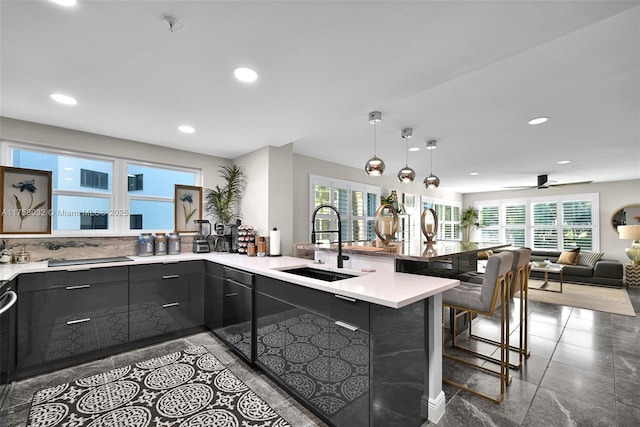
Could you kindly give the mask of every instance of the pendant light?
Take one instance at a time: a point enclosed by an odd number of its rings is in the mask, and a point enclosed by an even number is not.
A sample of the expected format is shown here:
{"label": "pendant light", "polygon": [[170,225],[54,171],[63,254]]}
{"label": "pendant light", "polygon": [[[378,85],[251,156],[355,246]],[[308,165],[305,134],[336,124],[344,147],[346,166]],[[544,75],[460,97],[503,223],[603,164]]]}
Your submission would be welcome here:
{"label": "pendant light", "polygon": [[412,135],[412,128],[405,128],[401,130],[401,135],[405,142],[405,166],[398,172],[397,177],[401,183],[409,183],[414,181],[416,174],[414,170],[408,166],[408,140]]}
{"label": "pendant light", "polygon": [[376,152],[376,124],[381,121],[381,113],[378,111],[374,111],[369,113],[369,123],[374,125],[373,126],[374,156],[370,159],[369,159],[364,168],[367,174],[371,176],[381,176],[384,172],[385,168],[385,164],[383,160],[377,157]]}
{"label": "pendant light", "polygon": [[439,187],[440,183],[440,179],[437,176],[433,175],[433,152],[437,147],[437,140],[428,140],[426,144],[426,149],[430,151],[431,166],[430,171],[430,175],[425,178],[424,182],[426,189],[433,189]]}

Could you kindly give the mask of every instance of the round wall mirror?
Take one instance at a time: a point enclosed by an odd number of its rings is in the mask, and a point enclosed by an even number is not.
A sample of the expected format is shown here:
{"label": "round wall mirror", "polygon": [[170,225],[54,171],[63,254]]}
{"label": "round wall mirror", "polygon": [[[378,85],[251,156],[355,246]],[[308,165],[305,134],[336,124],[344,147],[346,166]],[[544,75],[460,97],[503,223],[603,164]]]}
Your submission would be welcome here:
{"label": "round wall mirror", "polygon": [[617,232],[617,227],[620,225],[636,225],[640,224],[640,204],[631,204],[633,205],[628,205],[621,208],[612,215],[611,220],[611,225],[613,229]]}

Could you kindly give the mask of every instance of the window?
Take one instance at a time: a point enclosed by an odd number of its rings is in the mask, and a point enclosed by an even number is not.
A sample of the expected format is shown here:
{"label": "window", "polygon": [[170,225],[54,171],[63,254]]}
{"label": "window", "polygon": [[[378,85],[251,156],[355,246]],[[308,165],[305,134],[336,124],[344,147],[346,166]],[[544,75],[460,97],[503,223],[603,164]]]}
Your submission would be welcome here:
{"label": "window", "polygon": [[476,203],[480,216],[480,230],[483,241],[511,243],[515,247],[527,246],[533,249],[560,250],[579,247],[585,250],[593,251],[599,249],[599,243],[597,230],[598,194],[593,194],[564,196],[555,198],[534,198],[526,200],[508,200],[492,202],[488,201]]}
{"label": "window", "polygon": [[108,184],[109,174],[101,172],[84,169],[81,169],[81,181],[80,185],[84,187],[88,187],[106,190],[108,190]]}
{"label": "window", "polygon": [[439,240],[453,240],[460,239],[461,235],[460,223],[461,215],[461,206],[457,204],[451,204],[450,202],[440,201],[433,204],[433,209],[435,210],[438,217],[438,226],[437,235]]}
{"label": "window", "polygon": [[149,164],[143,164],[118,158],[112,158],[51,150],[22,144],[3,141],[3,145],[8,151],[11,166],[52,171],[52,234],[74,234],[82,229],[84,235],[91,230],[101,230],[101,233],[120,234],[127,233],[131,230],[172,230],[174,226],[174,212],[173,201],[175,184],[192,185],[199,185],[202,176],[199,170]]}
{"label": "window", "polygon": [[[340,214],[342,225],[342,241],[366,241],[375,239],[374,223],[375,213],[379,202],[380,188],[363,184],[310,175],[310,199],[311,214],[319,205],[326,204],[334,206]],[[316,216],[315,225],[317,241],[328,242],[337,241],[337,217],[331,209],[321,209]]]}

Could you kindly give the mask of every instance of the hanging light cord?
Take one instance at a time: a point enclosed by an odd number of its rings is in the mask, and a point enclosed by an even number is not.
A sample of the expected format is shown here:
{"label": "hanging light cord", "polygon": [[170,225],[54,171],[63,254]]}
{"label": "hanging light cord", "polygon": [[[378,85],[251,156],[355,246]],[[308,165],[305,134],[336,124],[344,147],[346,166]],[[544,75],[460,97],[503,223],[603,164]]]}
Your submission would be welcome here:
{"label": "hanging light cord", "polygon": [[374,148],[374,157],[377,157],[376,132],[376,127],[377,121],[374,121],[373,126],[373,130]]}
{"label": "hanging light cord", "polygon": [[432,168],[433,162],[433,149],[429,150],[430,152],[430,175],[433,175],[432,171],[433,167]]}
{"label": "hanging light cord", "polygon": [[406,137],[405,138],[405,164],[407,168],[408,166],[408,141]]}

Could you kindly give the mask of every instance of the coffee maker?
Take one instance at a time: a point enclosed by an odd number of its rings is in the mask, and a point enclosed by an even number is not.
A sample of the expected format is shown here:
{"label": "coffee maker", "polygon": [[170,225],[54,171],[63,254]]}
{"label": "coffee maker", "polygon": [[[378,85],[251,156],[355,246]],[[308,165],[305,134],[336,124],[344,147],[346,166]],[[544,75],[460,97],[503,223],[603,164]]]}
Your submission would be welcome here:
{"label": "coffee maker", "polygon": [[215,223],[215,231],[217,238],[215,245],[215,250],[219,252],[238,252],[238,224],[233,224]]}
{"label": "coffee maker", "polygon": [[206,220],[193,220],[196,225],[196,234],[194,235],[193,246],[193,253],[210,253],[210,247],[208,238],[211,234],[211,225],[210,221]]}

